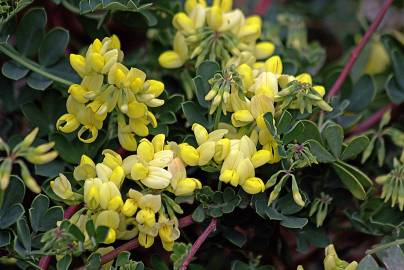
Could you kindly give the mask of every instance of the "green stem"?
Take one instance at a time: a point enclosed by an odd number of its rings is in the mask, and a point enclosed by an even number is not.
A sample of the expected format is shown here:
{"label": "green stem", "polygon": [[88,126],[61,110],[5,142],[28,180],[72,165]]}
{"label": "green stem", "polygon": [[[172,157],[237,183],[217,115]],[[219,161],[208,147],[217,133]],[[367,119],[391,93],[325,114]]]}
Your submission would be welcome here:
{"label": "green stem", "polygon": [[219,104],[218,109],[217,107],[214,123],[214,130],[217,130],[218,128],[218,127],[220,121],[222,110],[222,104]]}
{"label": "green stem", "polygon": [[366,251],[367,256],[368,255],[373,254],[382,250],[398,245],[403,245],[404,243],[404,239],[399,239],[392,242],[384,244],[379,245],[376,247],[370,250]]}
{"label": "green stem", "polygon": [[1,52],[8,56],[15,61],[25,67],[53,81],[69,86],[73,84],[73,82],[66,80],[48,72],[44,70],[36,63],[19,54],[15,49],[6,44],[0,44],[0,52]]}

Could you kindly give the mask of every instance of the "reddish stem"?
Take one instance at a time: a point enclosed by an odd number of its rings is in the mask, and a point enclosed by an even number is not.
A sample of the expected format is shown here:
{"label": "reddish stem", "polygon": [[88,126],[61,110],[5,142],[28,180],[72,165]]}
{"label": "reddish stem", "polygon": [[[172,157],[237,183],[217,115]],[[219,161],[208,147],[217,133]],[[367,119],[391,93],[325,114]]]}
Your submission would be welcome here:
{"label": "reddish stem", "polygon": [[217,224],[217,219],[213,217],[210,223],[204,231],[198,238],[192,246],[190,251],[187,256],[180,270],[186,270],[188,267],[192,259],[201,246],[210,234],[214,231],[215,231]]}
{"label": "reddish stem", "polygon": [[396,105],[392,103],[391,103],[380,109],[373,114],[365,120],[354,127],[350,132],[350,136],[360,134],[366,131],[375,125],[380,121],[383,116],[385,112],[396,107]]}
{"label": "reddish stem", "polygon": [[388,9],[392,5],[393,0],[386,0],[379,12],[378,12],[377,16],[357,46],[353,50],[347,63],[344,67],[341,73],[329,92],[326,96],[331,97],[337,94],[350,72],[353,66],[361,52],[369,40],[372,35],[377,29],[385,15]]}
{"label": "reddish stem", "polygon": [[[68,219],[72,217],[81,207],[80,205],[72,205],[74,206],[69,206],[64,212],[64,219]],[[40,260],[38,264],[39,267],[44,270],[47,270],[50,264],[52,257],[50,256],[43,256]]]}
{"label": "reddish stem", "polygon": [[272,0],[260,0],[255,7],[254,12],[256,14],[263,16],[269,9],[272,3]]}

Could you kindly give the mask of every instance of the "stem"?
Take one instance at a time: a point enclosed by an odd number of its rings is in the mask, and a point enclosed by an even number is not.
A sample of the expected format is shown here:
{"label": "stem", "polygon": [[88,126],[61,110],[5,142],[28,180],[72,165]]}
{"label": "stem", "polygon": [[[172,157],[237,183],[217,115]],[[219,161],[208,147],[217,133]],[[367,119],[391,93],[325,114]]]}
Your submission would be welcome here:
{"label": "stem", "polygon": [[73,82],[64,79],[48,72],[44,70],[36,63],[19,54],[15,49],[10,46],[6,44],[0,44],[0,51],[18,63],[27,68],[53,81],[69,86],[73,84]]}
{"label": "stem", "polygon": [[397,245],[397,246],[402,245],[404,244],[404,239],[399,239],[392,242],[384,244],[379,245],[376,247],[370,250],[366,251],[366,254],[369,255],[373,254],[380,251]]}
{"label": "stem", "polygon": [[185,259],[183,264],[180,270],[186,270],[188,267],[192,259],[201,246],[210,234],[214,231],[215,231],[217,224],[217,220],[216,218],[212,218],[211,222],[209,224],[202,234],[201,234],[192,246],[190,251]]}
{"label": "stem", "polygon": [[380,109],[365,120],[354,127],[350,132],[350,136],[360,134],[369,129],[375,125],[380,121],[383,116],[385,112],[396,107],[396,105],[392,103]]}
{"label": "stem", "polygon": [[222,104],[219,104],[219,105],[216,111],[214,123],[214,127],[213,130],[217,130],[218,128],[219,123],[220,121],[222,110]]}
{"label": "stem", "polygon": [[386,0],[378,13],[376,18],[372,23],[359,43],[353,50],[347,63],[344,67],[341,73],[329,92],[328,91],[327,97],[331,97],[337,94],[345,80],[349,74],[353,66],[361,52],[369,40],[372,35],[377,29],[384,17],[388,9],[392,5],[393,0]]}
{"label": "stem", "polygon": [[[68,219],[72,217],[81,207],[81,205],[72,205],[74,206],[69,206],[64,212],[64,219]],[[48,255],[49,256],[45,256],[41,257],[40,262],[39,260],[38,266],[43,270],[47,270],[49,267],[52,257]]]}

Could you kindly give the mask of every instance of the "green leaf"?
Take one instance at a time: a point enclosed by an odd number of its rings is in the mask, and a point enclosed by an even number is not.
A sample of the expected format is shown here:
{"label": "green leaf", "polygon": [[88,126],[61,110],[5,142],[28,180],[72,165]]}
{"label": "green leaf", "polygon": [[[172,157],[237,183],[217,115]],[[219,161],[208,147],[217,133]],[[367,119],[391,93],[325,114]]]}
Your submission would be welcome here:
{"label": "green leaf", "polygon": [[291,129],[291,124],[293,120],[292,114],[285,110],[282,114],[277,122],[277,129],[280,134],[282,134],[286,132]]}
{"label": "green leaf", "polygon": [[378,270],[380,269],[377,263],[374,258],[370,255],[368,255],[362,259],[359,264],[356,270]]}
{"label": "green leaf", "polygon": [[175,242],[174,244],[172,253],[170,257],[171,261],[173,261],[173,270],[179,270],[183,264],[186,258],[186,257],[190,250],[192,246],[192,244],[187,244],[179,242]]}
{"label": "green leaf", "polygon": [[56,63],[59,59],[63,57],[69,41],[69,32],[65,29],[57,27],[49,31],[45,36],[43,40],[39,49],[38,59],[40,64],[44,66],[50,66]]}
{"label": "green leaf", "polygon": [[98,253],[95,253],[91,254],[87,261],[86,268],[84,269],[89,270],[97,270],[101,269],[101,255]]}
{"label": "green leaf", "polygon": [[170,111],[168,111],[163,113],[158,117],[159,121],[159,125],[162,124],[173,124],[177,122],[177,119],[175,113]]}
{"label": "green leaf", "polygon": [[396,79],[397,83],[401,89],[404,89],[404,79],[402,75],[402,71],[404,70],[404,54],[398,49],[394,49],[390,51],[391,58],[393,66],[394,75]]}
{"label": "green leaf", "polygon": [[169,270],[169,268],[166,264],[161,257],[154,254],[151,257],[151,263],[152,269],[157,270]]}
{"label": "green leaf", "polygon": [[17,231],[18,241],[20,242],[27,252],[28,254],[31,250],[31,236],[29,227],[25,218],[21,217],[17,222],[17,227],[16,225]]}
{"label": "green leaf", "polygon": [[200,76],[196,76],[198,77],[193,78],[193,81],[195,89],[198,102],[203,108],[208,108],[210,107],[210,103],[209,102],[205,100],[205,96],[206,96],[210,89],[210,87],[209,83]]}
{"label": "green leaf", "polygon": [[108,234],[109,230],[109,228],[105,226],[97,226],[96,232],[96,236],[95,236],[97,243],[100,243],[104,242]]}
{"label": "green leaf", "polygon": [[86,224],[86,231],[90,237],[95,237],[96,235],[96,230],[93,220],[88,220]]}
{"label": "green leaf", "polygon": [[187,101],[183,103],[182,104],[182,109],[184,113],[185,117],[189,123],[191,125],[195,123],[198,123],[202,125],[206,128],[210,128],[208,127],[210,126],[208,121],[204,115],[206,114],[206,111],[204,110],[198,105],[191,101]]}
{"label": "green leaf", "polygon": [[342,166],[338,163],[333,163],[333,167],[339,177],[341,181],[345,186],[356,198],[361,200],[365,199],[366,195],[366,193],[363,187],[356,177],[349,171],[343,166]]}
{"label": "green leaf", "polygon": [[295,217],[289,216],[285,216],[281,222],[279,223],[283,226],[289,228],[296,229],[300,229],[304,227],[308,222],[308,219],[306,218]]}
{"label": "green leaf", "polygon": [[320,134],[320,132],[316,124],[313,122],[309,120],[303,120],[299,121],[304,125],[304,127],[303,131],[298,134],[297,133],[297,138],[296,138],[299,143],[303,143],[309,140],[315,140],[322,144],[323,144],[322,138]]}
{"label": "green leaf", "polygon": [[200,76],[206,80],[208,80],[214,77],[215,74],[221,71],[221,69],[218,63],[213,61],[204,61],[199,65],[197,69],[196,74]]}
{"label": "green leaf", "polygon": [[11,241],[11,236],[10,232],[6,231],[0,231],[0,247],[3,247],[9,245]]}
{"label": "green leaf", "polygon": [[374,99],[377,90],[375,86],[372,78],[368,75],[363,75],[359,80],[354,86],[349,99],[350,102],[347,110],[351,112],[355,112],[359,113],[366,109],[371,103]]}
{"label": "green leaf", "polygon": [[318,141],[314,140],[310,140],[309,142],[310,146],[310,150],[319,162],[323,163],[327,163],[334,162],[336,159],[333,155],[326,150]]}
{"label": "green leaf", "polygon": [[56,266],[57,270],[65,270],[69,269],[70,265],[72,261],[72,257],[69,255],[65,255],[64,257],[57,262]]}
{"label": "green leaf", "polygon": [[21,20],[17,28],[16,33],[16,44],[18,49],[23,55],[28,56],[33,56],[37,51],[41,42],[46,24],[47,18],[45,10],[42,8],[33,8],[28,11]]}
{"label": "green leaf", "polygon": [[373,185],[373,183],[372,181],[367,175],[357,168],[351,165],[344,162],[338,161],[337,160],[338,165],[342,166],[343,167],[356,177],[356,178],[361,184],[363,186],[366,188],[367,188]]}
{"label": "green leaf", "polygon": [[74,224],[70,224],[69,229],[68,228],[69,233],[73,235],[77,240],[83,242],[85,241],[85,237],[84,235],[78,227]]}
{"label": "green leaf", "polygon": [[247,237],[243,234],[231,228],[224,228],[223,231],[223,236],[233,244],[240,248],[242,248],[246,242],[247,241]]}
{"label": "green leaf", "polygon": [[42,219],[49,207],[49,199],[44,195],[40,194],[36,196],[32,202],[31,207],[29,210],[30,220],[33,231],[35,232],[39,231],[40,224]]}
{"label": "green leaf", "polygon": [[199,205],[194,211],[192,214],[192,219],[196,222],[200,223],[204,221],[206,217],[205,215],[205,211],[202,205]]}
{"label": "green leaf", "polygon": [[12,60],[5,62],[2,67],[2,73],[4,76],[13,80],[19,80],[23,78],[28,74],[29,71],[30,70],[24,67],[23,67],[14,61]]}
{"label": "green leaf", "polygon": [[275,122],[273,116],[271,112],[267,112],[264,116],[264,120],[267,127],[270,132],[273,136],[275,136],[277,135],[277,131],[275,126]]}
{"label": "green leaf", "polygon": [[354,158],[359,154],[365,150],[369,143],[369,140],[367,136],[357,136],[350,141],[347,146],[342,153],[341,158],[343,160]]}
{"label": "green leaf", "polygon": [[403,102],[404,102],[404,87],[400,87],[395,76],[391,76],[386,82],[386,87],[385,85],[386,91],[386,92],[391,102],[392,102],[397,105]]}
{"label": "green leaf", "polygon": [[118,266],[123,266],[129,262],[130,254],[130,252],[126,251],[122,251],[124,252],[120,252],[116,260],[115,265]]}
{"label": "green leaf", "polygon": [[286,132],[282,139],[284,144],[287,144],[297,139],[304,130],[304,124],[300,121],[296,123],[295,123],[290,130]]}
{"label": "green leaf", "polygon": [[17,220],[23,216],[25,211],[23,205],[19,203],[17,203],[7,208],[7,212],[3,214],[0,214],[0,229],[5,229],[14,224]]}
{"label": "green leaf", "polygon": [[344,133],[342,127],[338,125],[333,124],[326,127],[324,131],[324,136],[329,148],[334,156],[338,158],[341,152],[343,140],[344,138]]}
{"label": "green leaf", "polygon": [[33,89],[42,91],[48,88],[53,82],[53,81],[37,73],[30,73],[27,79],[27,84]]}

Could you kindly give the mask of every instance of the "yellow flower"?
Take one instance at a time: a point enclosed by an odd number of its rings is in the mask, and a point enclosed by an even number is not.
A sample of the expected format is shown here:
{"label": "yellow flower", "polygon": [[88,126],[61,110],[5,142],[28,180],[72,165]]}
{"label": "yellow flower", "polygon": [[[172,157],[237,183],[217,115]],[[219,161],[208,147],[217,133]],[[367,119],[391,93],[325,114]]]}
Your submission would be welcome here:
{"label": "yellow flower", "polygon": [[178,239],[180,235],[180,232],[178,226],[178,219],[174,218],[170,220],[165,215],[161,214],[158,221],[159,227],[159,235],[164,249],[168,251],[172,251],[174,241]]}
{"label": "yellow flower", "polygon": [[53,181],[50,182],[50,185],[54,193],[59,197],[63,199],[68,200],[74,196],[74,193],[73,193],[70,181],[62,174],[59,174],[59,177],[58,177]]}
{"label": "yellow flower", "polygon": [[202,188],[202,184],[201,183],[198,179],[194,178],[185,178],[180,180],[179,180],[176,186],[174,193],[177,196],[183,196],[192,194],[195,190],[196,189],[200,189]]}
{"label": "yellow flower", "polygon": [[138,212],[136,216],[136,220],[139,224],[144,225],[148,227],[152,227],[156,224],[155,215],[158,212],[161,207],[161,196],[159,195],[146,194],[139,199],[138,205],[141,210],[139,211]]}
{"label": "yellow flower", "polygon": [[135,199],[127,198],[123,206],[122,207],[121,211],[125,216],[129,217],[133,216],[136,212],[138,207],[137,202]]}
{"label": "yellow flower", "polygon": [[89,178],[93,178],[96,177],[96,173],[95,164],[93,160],[89,157],[85,155],[82,155],[80,160],[80,164],[74,168],[74,170],[73,175],[76,180],[85,180]]}
{"label": "yellow flower", "polygon": [[196,166],[198,163],[200,157],[198,151],[192,146],[186,143],[183,143],[179,145],[181,159],[188,165],[192,166]]}
{"label": "yellow flower", "polygon": [[87,179],[84,184],[84,201],[86,205],[87,208],[94,210],[99,206],[100,202],[100,191],[102,183],[101,179],[95,178],[90,178],[92,179]]}
{"label": "yellow flower", "polygon": [[105,182],[100,185],[99,192],[100,196],[99,201],[101,208],[111,210],[118,210],[123,206],[123,202],[120,191],[119,190],[116,185],[112,182]]}
{"label": "yellow flower", "polygon": [[257,59],[265,59],[272,55],[275,50],[275,47],[273,43],[269,42],[260,42],[256,44],[255,49],[255,55]]}

